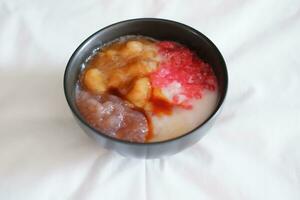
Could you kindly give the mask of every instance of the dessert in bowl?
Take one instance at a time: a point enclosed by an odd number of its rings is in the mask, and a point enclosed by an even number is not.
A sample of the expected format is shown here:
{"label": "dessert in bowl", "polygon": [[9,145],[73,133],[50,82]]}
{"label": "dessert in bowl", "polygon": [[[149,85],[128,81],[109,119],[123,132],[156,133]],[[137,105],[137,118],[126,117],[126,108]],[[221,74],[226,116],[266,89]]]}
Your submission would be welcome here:
{"label": "dessert in bowl", "polygon": [[103,29],[94,34],[81,44],[72,56],[65,71],[64,86],[67,100],[80,126],[106,148],[113,149],[124,155],[148,158],[158,157],[175,153],[197,142],[212,124],[217,112],[220,108],[226,94],[228,78],[225,63],[220,53],[212,42],[201,33],[183,24],[167,20],[146,18],[130,20],[114,24]]}

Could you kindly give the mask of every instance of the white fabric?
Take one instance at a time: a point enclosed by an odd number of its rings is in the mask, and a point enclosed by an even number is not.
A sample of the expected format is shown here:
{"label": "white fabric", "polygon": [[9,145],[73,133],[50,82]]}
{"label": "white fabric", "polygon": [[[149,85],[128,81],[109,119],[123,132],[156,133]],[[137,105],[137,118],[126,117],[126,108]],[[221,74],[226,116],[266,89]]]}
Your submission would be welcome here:
{"label": "white fabric", "polygon": [[[257,0],[248,1],[226,0],[199,1],[163,0],[126,1],[120,0],[100,1],[92,0],[82,1],[62,0],[58,1],[12,0],[0,0],[0,171],[0,199],[7,200],[29,199],[34,200],[86,199],[91,200],[131,199],[146,200],[172,199],[231,200],[300,200],[300,5],[300,0],[263,1]],[[73,119],[65,100],[62,87],[62,77],[65,66],[71,54],[82,41],[98,29],[115,22],[135,17],[158,17],[170,19],[185,23],[196,28],[213,40],[223,54],[227,62],[230,78],[230,84],[228,96],[225,106],[215,125],[201,141],[192,147],[176,155],[164,159],[148,160],[128,159],[100,147],[79,128]]]}

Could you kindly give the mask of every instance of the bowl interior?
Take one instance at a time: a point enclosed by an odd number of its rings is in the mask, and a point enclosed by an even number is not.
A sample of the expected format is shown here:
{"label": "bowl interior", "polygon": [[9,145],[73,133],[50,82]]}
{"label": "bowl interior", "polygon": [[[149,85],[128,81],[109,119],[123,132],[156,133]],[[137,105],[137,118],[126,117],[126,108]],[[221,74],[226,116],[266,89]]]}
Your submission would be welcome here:
{"label": "bowl interior", "polygon": [[226,94],[228,81],[226,66],[222,56],[214,44],[205,36],[191,27],[172,21],[159,19],[136,19],[117,23],[109,26],[95,33],[83,42],[76,50],[70,59],[65,72],[64,83],[65,94],[68,102],[74,114],[82,121],[84,121],[81,116],[75,104],[75,87],[82,65],[88,57],[92,54],[94,50],[102,45],[119,37],[127,35],[141,35],[151,37],[160,40],[170,40],[178,42],[185,45],[198,54],[200,58],[212,66],[217,78],[219,87],[219,99],[217,107],[211,117],[216,114],[224,100]]}

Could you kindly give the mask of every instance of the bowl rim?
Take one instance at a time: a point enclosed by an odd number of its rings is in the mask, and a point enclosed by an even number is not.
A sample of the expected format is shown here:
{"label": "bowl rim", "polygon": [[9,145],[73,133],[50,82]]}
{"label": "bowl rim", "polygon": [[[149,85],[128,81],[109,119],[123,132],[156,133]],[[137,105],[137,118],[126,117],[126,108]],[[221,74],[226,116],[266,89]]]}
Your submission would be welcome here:
{"label": "bowl rim", "polygon": [[[228,72],[226,64],[224,59],[221,53],[214,43],[207,37],[199,31],[185,24],[175,21],[167,19],[159,18],[135,18],[131,19],[120,21],[104,27],[97,31],[91,35],[80,44],[72,54],[68,61],[64,72],[63,83],[65,97],[70,108],[73,114],[82,123],[92,130],[96,133],[106,138],[115,142],[120,143],[131,145],[147,146],[152,145],[157,145],[174,142],[189,135],[195,133],[199,129],[210,121],[217,116],[220,111],[223,104],[227,95],[228,85]],[[142,21],[164,22],[181,26],[188,31],[192,32],[192,33],[205,39],[217,54],[220,59],[221,64],[224,68],[224,85],[225,83],[224,90],[224,95],[220,96],[217,105],[214,110],[207,119],[196,127],[189,131],[183,134],[176,137],[165,140],[159,141],[149,142],[145,143],[123,140],[109,136],[99,131],[87,123],[83,117],[76,110],[73,106],[71,102],[71,98],[67,94],[67,90],[66,85],[68,73],[71,67],[71,63],[74,59],[77,54],[85,45],[87,43],[94,37],[99,33],[109,28],[123,23],[132,22],[144,22]]]}

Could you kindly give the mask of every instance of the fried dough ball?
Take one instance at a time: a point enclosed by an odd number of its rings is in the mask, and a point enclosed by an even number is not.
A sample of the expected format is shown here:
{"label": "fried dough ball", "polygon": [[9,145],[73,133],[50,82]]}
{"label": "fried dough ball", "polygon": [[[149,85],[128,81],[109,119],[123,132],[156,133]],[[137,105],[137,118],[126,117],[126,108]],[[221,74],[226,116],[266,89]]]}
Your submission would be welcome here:
{"label": "fried dough ball", "polygon": [[96,68],[91,68],[93,69],[88,69],[85,74],[84,79],[84,84],[87,88],[87,89],[96,94],[102,93],[106,91],[107,89],[106,83],[106,79],[104,75],[100,70]]}
{"label": "fried dough ball", "polygon": [[149,79],[146,77],[142,77],[144,78],[140,78],[134,81],[132,88],[128,93],[126,96],[127,100],[128,100],[136,106],[138,107],[142,107],[145,106],[149,99],[151,94],[151,85]]}
{"label": "fried dough ball", "polygon": [[130,52],[134,53],[141,52],[143,49],[143,44],[141,42],[137,41],[130,41],[126,43],[126,49]]}

